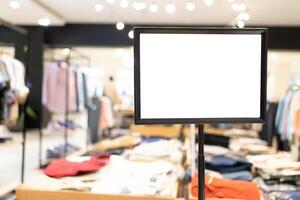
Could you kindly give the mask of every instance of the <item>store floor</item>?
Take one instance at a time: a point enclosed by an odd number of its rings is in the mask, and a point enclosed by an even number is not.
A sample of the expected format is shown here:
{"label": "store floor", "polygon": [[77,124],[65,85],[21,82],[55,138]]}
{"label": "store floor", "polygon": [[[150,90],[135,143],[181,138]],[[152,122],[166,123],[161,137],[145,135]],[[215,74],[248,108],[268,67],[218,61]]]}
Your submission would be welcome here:
{"label": "store floor", "polygon": [[[3,127],[0,135],[8,135],[13,137],[13,141],[9,143],[3,144],[0,145],[0,184],[0,195],[6,190],[16,184],[20,183],[21,171],[22,145],[21,146],[22,137],[22,133],[7,133]],[[33,178],[42,173],[38,168],[39,163],[38,156],[39,143],[38,130],[31,130],[27,132],[26,156],[25,173],[25,182]],[[55,146],[61,144],[63,144],[64,140],[63,133],[57,132],[53,133],[48,133],[45,131],[43,142],[43,151],[44,155],[47,148]],[[69,133],[69,142],[78,146],[82,148],[85,147],[86,139],[86,135],[84,130]]]}

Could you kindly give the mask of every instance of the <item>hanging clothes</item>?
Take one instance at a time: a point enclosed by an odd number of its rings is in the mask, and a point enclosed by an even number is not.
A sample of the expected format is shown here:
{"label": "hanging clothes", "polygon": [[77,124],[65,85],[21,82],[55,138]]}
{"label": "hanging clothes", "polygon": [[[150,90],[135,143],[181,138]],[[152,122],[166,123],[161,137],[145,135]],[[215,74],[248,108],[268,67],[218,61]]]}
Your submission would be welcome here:
{"label": "hanging clothes", "polygon": [[113,107],[112,102],[110,98],[105,96],[102,96],[100,99],[100,109],[99,126],[99,130],[101,131],[108,128],[112,128],[114,124],[113,111]]}
{"label": "hanging clothes", "polygon": [[285,96],[283,96],[279,103],[277,111],[276,118],[275,122],[276,128],[281,137],[282,141],[290,141],[292,140],[294,135],[296,135],[299,139],[300,137],[300,90],[298,89],[292,89],[287,92]]}
{"label": "hanging clothes", "polygon": [[87,78],[85,73],[82,73],[82,84],[83,94],[84,102],[84,106],[89,109],[92,102],[90,100],[88,94],[87,82]]}
{"label": "hanging clothes", "polygon": [[[52,64],[46,68],[44,75],[43,82],[43,88],[42,103],[48,108],[50,112],[63,114],[67,111],[69,112],[73,112],[77,110],[76,94],[76,84],[75,73],[73,69],[65,64],[61,62],[59,63],[58,62]],[[68,94],[65,93],[68,89]],[[68,109],[66,105],[66,104],[68,104]],[[66,102],[67,100],[68,98],[68,102]]]}
{"label": "hanging clothes", "polygon": [[25,68],[23,64],[19,61],[15,59],[8,56],[1,56],[0,59],[2,62],[2,66],[3,64],[6,66],[6,70],[3,69],[3,75],[5,80],[9,79],[9,81],[10,89],[16,93],[16,97],[17,97],[19,101],[23,103],[27,97],[29,93],[29,89],[25,86]]}
{"label": "hanging clothes", "polygon": [[7,66],[5,62],[4,63],[3,59],[4,58],[0,59],[0,81],[1,83],[8,82],[9,82],[10,79],[9,76],[8,72],[6,68]]}
{"label": "hanging clothes", "polygon": [[77,112],[83,111],[85,103],[84,90],[84,81],[85,81],[83,76],[84,76],[82,71],[78,68],[75,69],[76,87],[76,91],[77,93],[76,98],[77,108]]}
{"label": "hanging clothes", "polygon": [[99,125],[100,109],[101,101],[100,103],[99,97],[95,96],[91,98],[89,103],[87,107],[88,113],[88,128],[89,132],[90,142],[94,144],[98,142],[99,140]]}
{"label": "hanging clothes", "polygon": [[3,54],[0,58],[0,101],[1,105],[0,114],[1,115],[0,119],[4,124],[9,125],[14,125],[19,117],[19,105],[24,103],[27,98],[29,93],[29,89],[25,85],[25,68],[23,64],[19,61],[11,57]]}
{"label": "hanging clothes", "polygon": [[267,105],[266,122],[263,126],[263,128],[260,134],[260,138],[267,142],[268,146],[271,146],[272,144],[272,140],[276,133],[275,121],[276,115],[278,108],[278,103],[270,103],[270,101]]}

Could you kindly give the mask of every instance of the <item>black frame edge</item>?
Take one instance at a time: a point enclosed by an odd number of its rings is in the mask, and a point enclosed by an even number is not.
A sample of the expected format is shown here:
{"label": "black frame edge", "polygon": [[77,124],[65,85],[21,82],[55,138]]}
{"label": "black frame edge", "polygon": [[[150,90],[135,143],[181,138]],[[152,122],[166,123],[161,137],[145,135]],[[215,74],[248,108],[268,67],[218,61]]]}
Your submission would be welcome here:
{"label": "black frame edge", "polygon": [[[139,125],[146,124],[192,124],[215,123],[264,123],[265,121],[266,106],[267,100],[266,92],[267,90],[267,73],[268,33],[268,28],[248,28],[242,29],[218,27],[176,27],[166,27],[162,28],[150,27],[135,27],[134,30],[134,98],[135,124]],[[220,31],[216,34],[228,34],[232,33],[237,34],[262,34],[261,57],[261,86],[260,109],[260,118],[187,118],[149,119],[141,119],[140,90],[140,48],[140,34],[143,33],[175,33],[173,34],[187,33],[191,34],[191,32],[199,33],[200,31],[203,35],[204,33],[211,34],[211,31]]]}

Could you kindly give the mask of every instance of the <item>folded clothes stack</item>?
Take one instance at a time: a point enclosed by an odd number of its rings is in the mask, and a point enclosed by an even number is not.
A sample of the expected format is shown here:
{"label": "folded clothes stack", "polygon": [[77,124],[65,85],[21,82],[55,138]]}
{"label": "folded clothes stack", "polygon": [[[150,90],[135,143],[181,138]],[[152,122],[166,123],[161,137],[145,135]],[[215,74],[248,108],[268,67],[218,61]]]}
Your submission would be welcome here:
{"label": "folded clothes stack", "polygon": [[109,194],[124,194],[147,195],[171,196],[174,191],[176,184],[178,178],[183,175],[183,170],[180,166],[176,165],[171,162],[162,160],[150,162],[142,162],[130,161],[123,158],[119,156],[111,156],[109,164],[102,169],[98,175],[97,181],[92,188],[92,192],[96,193]]}
{"label": "folded clothes stack", "polygon": [[250,155],[245,158],[249,161],[253,163],[253,165],[256,170],[258,177],[254,180],[259,186],[262,191],[273,200],[273,199],[280,200],[286,199],[293,200],[298,198],[293,198],[298,194],[293,192],[300,191],[300,162],[295,162],[291,154],[284,152],[280,152],[276,154],[258,155]]}
{"label": "folded clothes stack", "polygon": [[182,150],[183,146],[179,140],[175,139],[170,139],[170,140],[158,138],[148,138],[143,140],[143,143],[131,149],[124,152],[123,156],[130,160],[137,161],[151,161],[159,159],[163,159],[178,163],[182,160],[183,154]]}
{"label": "folded clothes stack", "polygon": [[236,180],[240,180],[251,181],[253,178],[251,171],[252,164],[248,162],[240,160],[236,158],[225,156],[214,156],[210,159],[205,161],[206,170],[207,169],[217,172],[221,174],[223,178],[231,179]]}
{"label": "folded clothes stack", "polygon": [[65,159],[60,159],[53,162],[44,170],[44,174],[48,176],[49,180],[55,184],[56,188],[64,190],[89,191],[95,193],[107,194],[146,195],[156,195],[168,197],[173,196],[176,192],[177,181],[184,177],[184,171],[180,164],[183,156],[183,145],[178,139],[165,139],[156,137],[144,138],[132,135],[125,135],[111,139],[104,140],[94,146],[94,149],[83,156],[75,157],[68,157]]}
{"label": "folded clothes stack", "polygon": [[278,192],[289,192],[300,191],[299,177],[297,178],[290,178],[274,179],[264,179],[260,177],[259,177],[255,179],[256,184],[257,183],[259,187],[265,194],[270,195],[271,193]]}
{"label": "folded clothes stack", "polygon": [[234,138],[230,140],[230,143],[229,148],[234,151],[236,152],[240,152],[246,154],[254,154],[252,155],[259,154],[265,154],[272,153],[272,149],[269,147],[268,147],[266,142],[260,139],[256,138],[247,138],[241,137],[243,138]]}
{"label": "folded clothes stack", "polygon": [[56,146],[52,148],[48,148],[46,152],[46,158],[49,159],[57,159],[61,158],[66,154],[64,153],[70,154],[68,153],[72,153],[79,150],[80,148],[72,144],[68,143],[69,144],[65,145],[64,144]]}
{"label": "folded clothes stack", "polygon": [[141,137],[137,136],[130,135],[127,135],[119,137],[112,139],[107,139],[103,140],[99,143],[94,146],[94,150],[103,151],[111,150],[116,149],[122,149],[131,148],[137,145],[142,141]]}
{"label": "folded clothes stack", "polygon": [[298,176],[300,175],[300,162],[297,162],[293,161],[292,155],[291,155],[287,153],[277,153],[279,154],[269,155],[268,155],[247,156],[247,160],[248,160],[253,163],[255,168],[259,175],[266,179],[287,177]]}
{"label": "folded clothes stack", "polygon": [[[229,148],[225,148],[219,141],[212,141],[211,145],[204,145],[206,176],[205,190],[207,198],[247,199],[252,200],[258,199],[273,200],[295,200],[300,199],[300,162],[295,161],[291,153],[283,152],[276,152],[268,146],[266,142],[255,137],[255,132],[246,130],[244,131],[233,129],[224,131],[224,136],[230,137]],[[198,175],[194,174],[191,184],[191,195],[198,198]],[[186,176],[192,176],[189,168],[186,172]]]}
{"label": "folded clothes stack", "polygon": [[229,137],[232,138],[239,138],[243,137],[246,138],[244,137],[251,138],[258,138],[258,132],[253,130],[247,130],[239,129],[231,128],[233,129],[228,129],[224,131],[224,135]]}
{"label": "folded clothes stack", "polygon": [[274,192],[269,195],[269,198],[273,200],[296,200],[300,199],[300,191],[293,191],[289,192]]}
{"label": "folded clothes stack", "polygon": [[228,179],[249,181],[253,180],[253,176],[251,172],[252,166],[252,164],[240,158],[241,156],[238,152],[234,152],[231,150],[227,148],[222,147],[213,145],[205,145],[204,148],[205,156],[205,160],[206,174],[210,174],[214,173],[214,176]]}
{"label": "folded clothes stack", "polygon": [[[258,187],[256,183],[249,182],[245,181],[229,180],[206,176],[205,179],[205,197],[208,198],[220,198],[233,199],[254,200],[260,200],[261,198],[260,192]],[[198,190],[199,192],[198,183],[198,174],[193,175],[191,190],[192,196],[197,197],[198,197]]]}

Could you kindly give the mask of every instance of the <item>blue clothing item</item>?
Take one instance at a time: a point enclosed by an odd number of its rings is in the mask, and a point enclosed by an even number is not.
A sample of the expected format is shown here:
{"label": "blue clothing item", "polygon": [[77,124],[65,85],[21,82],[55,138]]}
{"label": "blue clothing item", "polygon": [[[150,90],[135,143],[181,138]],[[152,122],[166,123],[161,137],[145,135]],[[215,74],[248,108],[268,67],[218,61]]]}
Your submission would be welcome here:
{"label": "blue clothing item", "polygon": [[80,128],[82,127],[76,124],[71,120],[64,121],[62,120],[58,120],[58,124],[63,127],[68,128],[73,130],[79,128]]}
{"label": "blue clothing item", "polygon": [[276,120],[275,122],[277,131],[280,135],[282,140],[285,141],[290,140],[293,133],[292,118],[293,117],[291,114],[291,107],[292,101],[296,91],[288,91],[284,97],[280,100],[277,113],[276,116]]}
{"label": "blue clothing item", "polygon": [[55,159],[62,158],[65,154],[65,150],[67,151],[66,153],[71,153],[79,150],[80,148],[76,146],[71,144],[67,144],[66,146],[64,145],[59,145],[55,147],[52,149],[47,149],[46,151],[46,155],[47,159]]}
{"label": "blue clothing item", "polygon": [[75,71],[76,77],[75,75],[76,79],[76,91],[77,93],[76,98],[77,108],[77,112],[79,112],[83,110],[84,108],[84,92],[83,77],[83,73],[80,69],[76,68]]}
{"label": "blue clothing item", "polygon": [[220,173],[226,173],[244,171],[251,171],[252,164],[248,162],[240,160],[225,156],[213,156],[211,160],[207,161],[205,161],[205,164],[206,168],[211,170],[216,171]]}
{"label": "blue clothing item", "polygon": [[185,172],[184,176],[184,180],[189,181],[187,182],[191,182],[192,178],[192,173],[191,169],[186,169]]}
{"label": "blue clothing item", "polygon": [[282,113],[279,129],[279,133],[281,134],[281,138],[282,140],[286,140],[286,134],[285,130],[287,122],[286,123],[287,117],[287,116],[289,108],[289,103],[292,93],[290,92],[292,91],[288,92],[286,96],[284,98],[283,108]]}
{"label": "blue clothing item", "polygon": [[291,136],[292,133],[290,133],[290,129],[292,128],[292,123],[291,125],[292,121],[291,110],[291,105],[295,92],[296,91],[291,91],[289,96],[287,100],[287,103],[285,112],[284,116],[285,122],[283,130],[285,140],[289,140]]}
{"label": "blue clothing item", "polygon": [[280,126],[282,118],[284,106],[285,100],[286,99],[282,98],[279,103],[278,105],[278,109],[276,115],[275,124],[277,132],[280,133]]}
{"label": "blue clothing item", "polygon": [[270,199],[275,200],[299,200],[300,198],[300,191],[293,191],[289,192],[273,192],[269,194]]}
{"label": "blue clothing item", "polygon": [[226,173],[222,174],[223,178],[227,179],[236,180],[251,181],[253,180],[253,176],[251,172],[247,171],[240,171],[238,172]]}
{"label": "blue clothing item", "polygon": [[145,137],[144,139],[143,137],[142,143],[150,143],[157,142],[161,140],[165,140],[163,138],[157,137]]}

